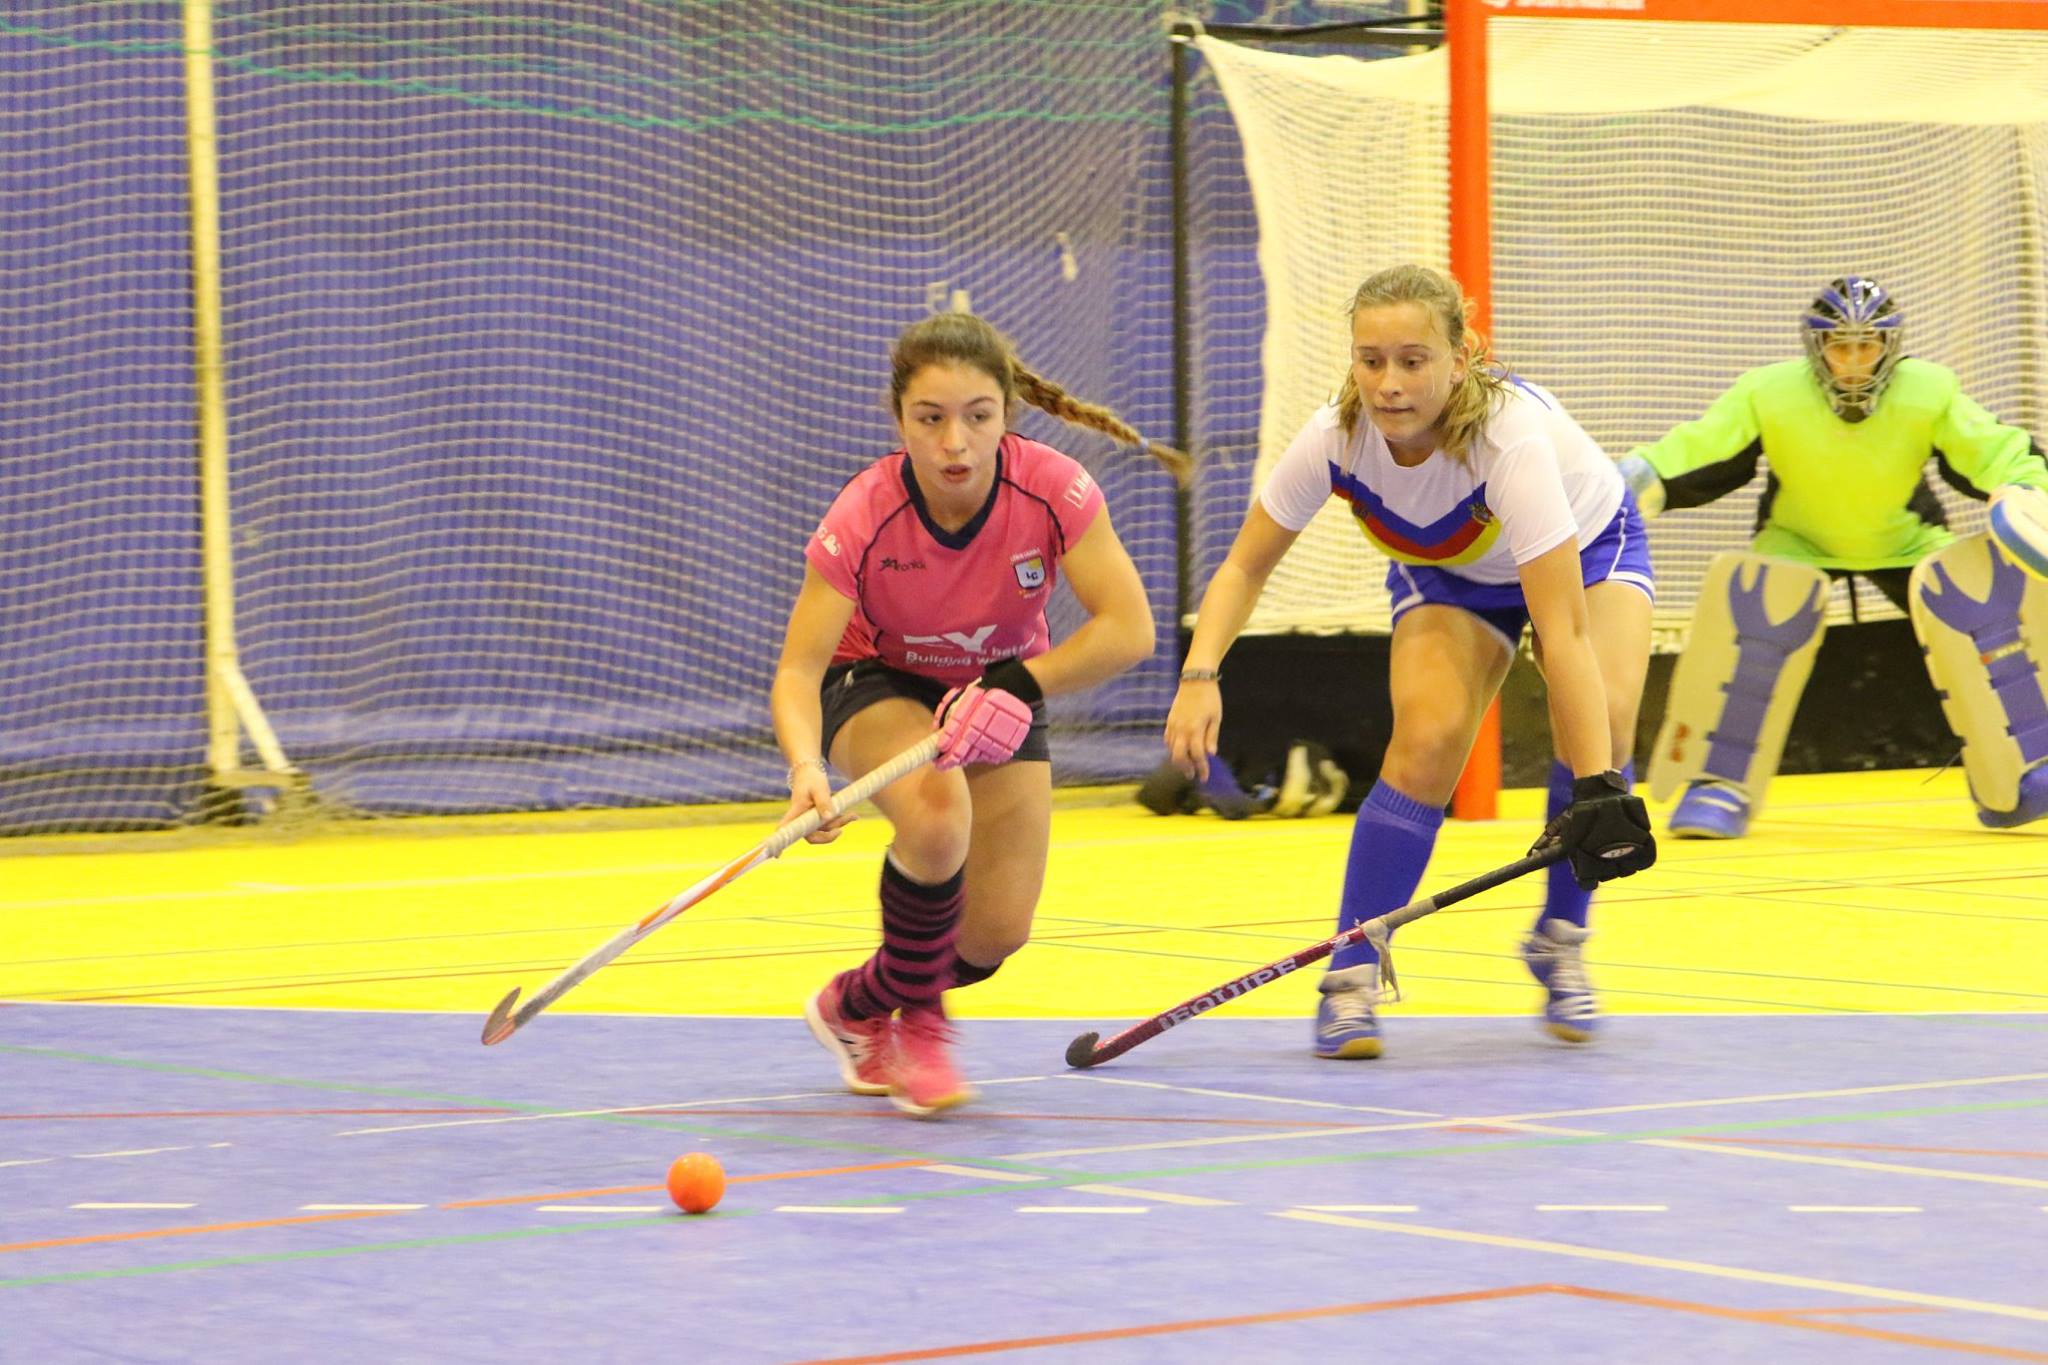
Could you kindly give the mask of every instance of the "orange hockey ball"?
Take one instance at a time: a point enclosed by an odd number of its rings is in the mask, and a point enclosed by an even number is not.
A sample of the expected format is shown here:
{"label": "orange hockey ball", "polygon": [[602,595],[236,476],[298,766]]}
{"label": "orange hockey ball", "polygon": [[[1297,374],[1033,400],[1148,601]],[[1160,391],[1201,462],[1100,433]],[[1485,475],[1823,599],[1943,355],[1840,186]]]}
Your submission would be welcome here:
{"label": "orange hockey ball", "polygon": [[719,1161],[709,1153],[695,1152],[682,1155],[674,1161],[667,1174],[666,1187],[673,1202],[686,1214],[703,1214],[719,1204],[725,1189],[725,1174]]}

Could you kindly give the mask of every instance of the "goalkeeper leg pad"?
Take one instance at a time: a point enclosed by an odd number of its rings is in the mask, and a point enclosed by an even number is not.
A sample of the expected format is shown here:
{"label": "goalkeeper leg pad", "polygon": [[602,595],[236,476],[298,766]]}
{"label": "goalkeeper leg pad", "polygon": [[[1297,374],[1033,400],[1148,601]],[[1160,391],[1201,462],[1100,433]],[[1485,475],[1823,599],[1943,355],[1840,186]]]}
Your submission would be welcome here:
{"label": "goalkeeper leg pad", "polygon": [[2043,664],[2048,655],[2048,587],[1992,548],[1986,535],[1963,538],[1922,561],[1911,575],[1910,615],[1947,720],[1963,743],[1962,762],[1981,823],[1995,828],[2023,824],[2048,813],[2048,700],[2043,693]]}
{"label": "goalkeeper leg pad", "polygon": [[1806,564],[1744,552],[1719,554],[1708,566],[1693,616],[1688,641],[1675,669],[1650,769],[1651,794],[1663,800],[1690,782],[1704,780],[1737,790],[1751,816],[1761,809],[1764,791],[1778,766],[1789,727],[1825,632],[1824,614],[1829,584],[1826,573]]}

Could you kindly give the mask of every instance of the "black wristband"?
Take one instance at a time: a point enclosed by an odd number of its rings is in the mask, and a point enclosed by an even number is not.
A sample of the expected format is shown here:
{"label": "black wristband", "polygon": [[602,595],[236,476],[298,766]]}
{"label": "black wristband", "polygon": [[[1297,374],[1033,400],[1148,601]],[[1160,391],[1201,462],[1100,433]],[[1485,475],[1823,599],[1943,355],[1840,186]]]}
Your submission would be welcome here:
{"label": "black wristband", "polygon": [[1574,801],[1594,799],[1616,795],[1626,795],[1630,790],[1628,782],[1618,770],[1610,768],[1600,773],[1575,779],[1572,789],[1572,797]]}
{"label": "black wristband", "polygon": [[985,669],[979,680],[984,688],[1005,691],[1030,705],[1042,702],[1044,693],[1039,683],[1020,659],[1013,657],[998,661]]}

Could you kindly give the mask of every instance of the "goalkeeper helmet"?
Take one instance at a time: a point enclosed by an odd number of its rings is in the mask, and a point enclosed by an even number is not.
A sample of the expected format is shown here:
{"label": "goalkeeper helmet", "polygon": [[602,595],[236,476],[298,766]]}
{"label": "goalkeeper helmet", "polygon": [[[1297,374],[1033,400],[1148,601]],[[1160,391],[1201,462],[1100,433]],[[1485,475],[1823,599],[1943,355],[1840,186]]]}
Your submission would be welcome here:
{"label": "goalkeeper helmet", "polygon": [[[1845,421],[1860,422],[1870,415],[1886,387],[1901,352],[1904,317],[1889,293],[1875,281],[1862,275],[1837,278],[1819,292],[1802,316],[1802,335],[1811,366],[1835,413]],[[1850,346],[1865,342],[1879,347],[1875,360],[1866,373],[1840,377],[1829,364],[1825,352],[1831,347]]]}

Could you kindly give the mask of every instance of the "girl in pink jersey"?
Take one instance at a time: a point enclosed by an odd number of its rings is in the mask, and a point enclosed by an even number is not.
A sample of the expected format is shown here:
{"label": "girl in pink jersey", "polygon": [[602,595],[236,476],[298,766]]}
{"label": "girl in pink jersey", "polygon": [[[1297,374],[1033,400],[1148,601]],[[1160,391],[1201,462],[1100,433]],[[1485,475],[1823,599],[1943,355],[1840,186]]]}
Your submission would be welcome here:
{"label": "girl in pink jersey", "polygon": [[[1140,577],[1112,527],[1100,490],[1077,461],[1007,430],[1016,400],[1138,445],[1143,439],[1106,409],[1082,403],[1019,365],[1006,339],[980,318],[948,312],[908,327],[892,350],[891,403],[905,445],[852,478],[807,544],[807,572],[791,615],[770,701],[777,738],[791,766],[789,820],[831,801],[825,761],[850,776],[868,771],[939,728],[941,757],[875,797],[895,836],[881,872],[883,945],[865,964],[837,976],[806,1004],[806,1020],[856,1094],[887,1094],[902,1110],[923,1117],[972,1098],[951,1060],[942,991],[984,980],[1026,941],[1043,879],[1050,831],[1051,781],[1041,698],[1094,686],[1138,662],[1154,650],[1154,620]],[[1058,646],[1050,645],[1045,609],[1061,569],[1090,619]],[[1149,447],[1178,476],[1186,457]],[[837,837],[829,825],[813,841]]]}
{"label": "girl in pink jersey", "polygon": [[[1463,298],[1454,280],[1423,267],[1401,266],[1369,277],[1351,301],[1351,365],[1339,398],[1315,414],[1269,477],[1203,599],[1165,734],[1171,757],[1193,776],[1204,776],[1223,715],[1217,670],[1273,570],[1319,507],[1332,496],[1348,502],[1365,535],[1387,554],[1394,615],[1389,681],[1394,723],[1377,782],[1358,812],[1340,906],[1340,931],[1411,899],[1485,710],[1502,683],[1525,624],[1532,624],[1547,684],[1555,755],[1546,838],[1562,842],[1570,859],[1553,865],[1545,907],[1521,951],[1546,996],[1545,1027],[1565,1041],[1589,1041],[1598,1017],[1580,958],[1593,884],[1650,866],[1655,855],[1646,812],[1627,777],[1650,642],[1652,584],[1640,517],[1613,463],[1546,392],[1490,368],[1482,342],[1466,330]],[[1378,951],[1364,942],[1334,953],[1322,983],[1313,1049],[1323,1058],[1378,1057]]]}

